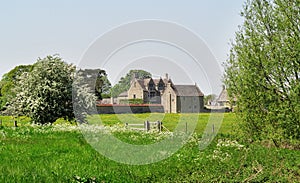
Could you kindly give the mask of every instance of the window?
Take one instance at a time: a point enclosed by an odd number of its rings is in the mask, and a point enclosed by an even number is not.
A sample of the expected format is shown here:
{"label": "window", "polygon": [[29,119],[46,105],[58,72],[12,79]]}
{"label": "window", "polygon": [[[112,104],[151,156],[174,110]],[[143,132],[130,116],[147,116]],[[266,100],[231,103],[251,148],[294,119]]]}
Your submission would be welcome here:
{"label": "window", "polygon": [[164,88],[162,84],[159,84],[158,86],[158,90],[163,90]]}
{"label": "window", "polygon": [[153,84],[149,84],[149,90],[154,90],[154,85]]}
{"label": "window", "polygon": [[136,99],[136,94],[134,94],[133,97],[133,99]]}
{"label": "window", "polygon": [[150,98],[157,96],[155,94],[155,92],[150,92]]}

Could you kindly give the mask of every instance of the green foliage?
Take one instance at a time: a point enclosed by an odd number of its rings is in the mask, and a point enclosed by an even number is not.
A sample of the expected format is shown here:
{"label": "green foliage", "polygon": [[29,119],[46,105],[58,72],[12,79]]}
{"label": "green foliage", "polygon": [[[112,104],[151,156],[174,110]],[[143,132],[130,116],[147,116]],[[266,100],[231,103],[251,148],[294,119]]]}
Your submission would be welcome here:
{"label": "green foliage", "polygon": [[122,104],[143,104],[143,102],[144,104],[143,99],[123,99],[119,101],[121,105]]}
{"label": "green foliage", "polygon": [[107,93],[102,93],[101,95],[102,99],[104,99],[111,98],[111,94],[109,93],[105,94]]}
{"label": "green foliage", "polygon": [[80,75],[84,80],[83,82],[87,84],[87,87],[89,87],[91,93],[95,93],[95,96],[96,94],[98,100],[101,100],[104,95],[106,97],[110,95],[111,84],[107,77],[106,71],[105,70],[97,69],[86,69],[82,70],[78,70],[77,75]]}
{"label": "green foliage", "polygon": [[10,99],[10,103],[9,110],[12,114],[17,115],[26,115],[32,118],[35,123],[51,123],[55,122],[58,118],[62,117],[69,118],[73,118],[72,93],[72,88],[73,74],[76,68],[72,65],[69,65],[62,61],[62,59],[57,56],[47,56],[46,58],[40,59],[35,63],[32,71],[27,73],[22,74],[15,88],[16,93],[16,97]]}
{"label": "green foliage", "polygon": [[[101,81],[99,85],[98,86],[97,83],[96,82],[96,87],[97,85],[99,89],[100,88],[101,88],[101,92],[102,96],[110,96],[111,83],[110,82],[108,79],[107,75],[105,75],[99,78]],[[99,80],[95,81],[98,82],[97,81]]]}
{"label": "green foliage", "polygon": [[33,68],[31,72],[24,72],[16,81],[16,85],[14,89],[16,96],[11,98],[9,107],[7,111],[15,115],[26,115],[32,118],[33,122],[40,123],[54,122],[57,118],[62,117],[72,117],[72,109],[71,111],[72,103],[72,94],[71,96],[72,88],[72,75],[71,75],[74,71],[75,67],[67,64],[62,61],[59,57],[55,56],[49,56],[43,59],[38,59],[37,63],[35,63]]}
{"label": "green foliage", "polygon": [[[86,123],[86,116],[89,114],[94,112],[93,107],[95,104],[97,97],[94,93],[95,89],[94,85],[96,78],[91,78],[87,77],[86,73],[80,71],[76,73],[73,83],[73,86],[72,90],[73,94],[73,98],[72,104],[73,102],[73,107],[72,109],[76,118],[77,121],[81,123]],[[97,70],[96,73],[100,73]],[[98,75],[94,76],[98,78]]]}
{"label": "green foliage", "polygon": [[24,116],[15,117],[13,116],[0,116],[0,121],[2,122],[2,126],[9,127],[13,127],[14,125],[14,121],[17,121],[17,123],[19,127],[22,126],[27,126],[32,124],[32,122],[31,118]]}
{"label": "green foliage", "polygon": [[268,138],[273,140],[275,144],[285,139],[300,139],[300,73],[300,40],[299,27],[300,7],[299,0],[253,0],[247,2],[241,15],[245,18],[243,25],[237,33],[230,53],[230,57],[226,65],[226,70],[225,81],[230,97],[237,97],[237,103],[240,117],[245,123],[245,131],[253,138]]}
{"label": "green foliage", "polygon": [[18,66],[17,66],[13,69],[7,73],[3,75],[3,76],[0,82],[0,111],[6,109],[6,106],[9,98],[14,98],[16,95],[14,88],[15,87],[19,77],[24,73],[29,72],[33,69],[33,66],[31,65],[20,65]]}
{"label": "green foliage", "polygon": [[[1,92],[2,102],[4,97],[6,101],[9,101],[8,106],[5,113],[16,116],[25,115],[30,116],[34,123],[38,123],[42,124],[55,122],[58,118],[64,118],[69,120],[73,119],[75,114],[79,122],[84,122],[86,114],[89,114],[91,106],[93,106],[96,100],[94,93],[96,90],[101,97],[101,92],[108,92],[110,84],[106,77],[106,74],[104,70],[86,70],[81,72],[75,76],[75,65],[65,63],[59,56],[56,55],[37,60],[33,66],[19,66],[14,69],[4,76],[1,82],[1,90],[6,92]],[[95,76],[94,80],[88,78],[91,76]],[[73,111],[73,107],[78,110]]]}
{"label": "green foliage", "polygon": [[137,78],[138,79],[142,79],[151,78],[152,74],[148,72],[143,70],[130,70],[129,73],[126,74],[126,76],[121,78],[118,84],[117,84],[111,88],[111,96],[114,97],[118,97],[121,93],[129,90],[131,81],[132,81],[133,77]]}
{"label": "green foliage", "polygon": [[209,105],[210,102],[212,102],[217,99],[217,96],[214,94],[209,94],[211,95],[204,96],[204,103],[205,105]]}

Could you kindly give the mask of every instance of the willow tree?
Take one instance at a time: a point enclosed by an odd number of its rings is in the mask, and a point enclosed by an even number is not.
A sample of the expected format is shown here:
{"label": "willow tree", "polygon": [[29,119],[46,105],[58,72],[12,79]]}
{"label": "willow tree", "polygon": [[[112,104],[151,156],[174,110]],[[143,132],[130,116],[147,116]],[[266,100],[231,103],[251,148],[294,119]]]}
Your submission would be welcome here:
{"label": "willow tree", "polygon": [[281,139],[300,139],[300,0],[252,0],[245,3],[244,8],[241,14],[245,21],[237,33],[230,52],[230,56],[225,65],[225,81],[230,97],[237,97],[238,112],[245,125],[246,132],[253,137],[262,138],[269,138],[273,140],[277,146]]}

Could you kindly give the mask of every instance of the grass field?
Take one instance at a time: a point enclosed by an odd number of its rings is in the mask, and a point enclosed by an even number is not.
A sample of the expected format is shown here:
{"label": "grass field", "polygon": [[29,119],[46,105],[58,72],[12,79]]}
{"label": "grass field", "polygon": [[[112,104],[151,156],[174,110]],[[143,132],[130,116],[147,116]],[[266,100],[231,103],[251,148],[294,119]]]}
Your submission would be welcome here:
{"label": "grass field", "polygon": [[[209,118],[209,114],[201,114],[198,120],[195,134],[182,148],[170,157],[162,161],[146,165],[128,165],[115,162],[100,154],[89,145],[82,134],[75,125],[68,125],[61,119],[56,122],[57,125],[47,126],[30,125],[30,118],[22,117],[17,119],[19,127],[13,127],[13,118],[1,116],[2,126],[0,130],[0,182],[300,182],[300,152],[297,150],[281,149],[273,147],[268,147],[259,143],[250,143],[242,139],[237,127],[238,121],[234,114],[225,114],[223,123],[217,136],[211,144],[205,149],[200,151],[197,139],[201,138],[202,133]],[[174,130],[178,119],[183,116],[176,114],[168,114],[164,116],[160,114],[137,114],[133,116],[126,114],[121,115],[102,115],[89,117],[90,124],[98,124],[100,119],[106,126],[118,126],[113,134],[121,140],[133,144],[147,144],[157,142],[163,134],[124,130],[124,122],[140,123],[146,120],[152,121],[161,120],[164,126],[170,130]],[[110,147],[114,149],[114,143]]]}

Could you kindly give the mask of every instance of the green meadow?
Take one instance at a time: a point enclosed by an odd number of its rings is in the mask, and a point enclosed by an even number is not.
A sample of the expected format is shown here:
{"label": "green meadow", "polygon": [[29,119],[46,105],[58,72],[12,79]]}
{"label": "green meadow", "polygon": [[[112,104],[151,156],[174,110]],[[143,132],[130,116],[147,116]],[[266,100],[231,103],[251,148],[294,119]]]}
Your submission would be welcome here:
{"label": "green meadow", "polygon": [[[2,125],[0,129],[0,182],[300,182],[300,151],[292,148],[277,148],[267,142],[253,142],[244,138],[238,127],[239,121],[233,113],[226,113],[217,135],[207,148],[200,150],[198,141],[201,137],[210,117],[210,114],[124,114],[120,115],[110,114],[89,116],[88,120],[93,127],[101,125],[105,125],[107,129],[113,129],[113,135],[124,142],[140,145],[144,145],[157,142],[169,135],[175,130],[179,120],[184,118],[182,131],[186,125],[190,125],[188,119],[197,119],[195,132],[183,147],[168,158],[156,163],[144,165],[131,165],[115,162],[97,152],[86,140],[76,124],[59,119],[52,125],[40,126],[31,124],[31,120],[25,116],[17,119],[18,127],[14,127],[14,119],[6,116],[1,116]],[[153,121],[161,120],[164,128],[161,133],[154,131],[149,132],[126,129],[124,123],[142,123],[146,120]],[[114,149],[114,144],[111,144],[111,149]]]}

